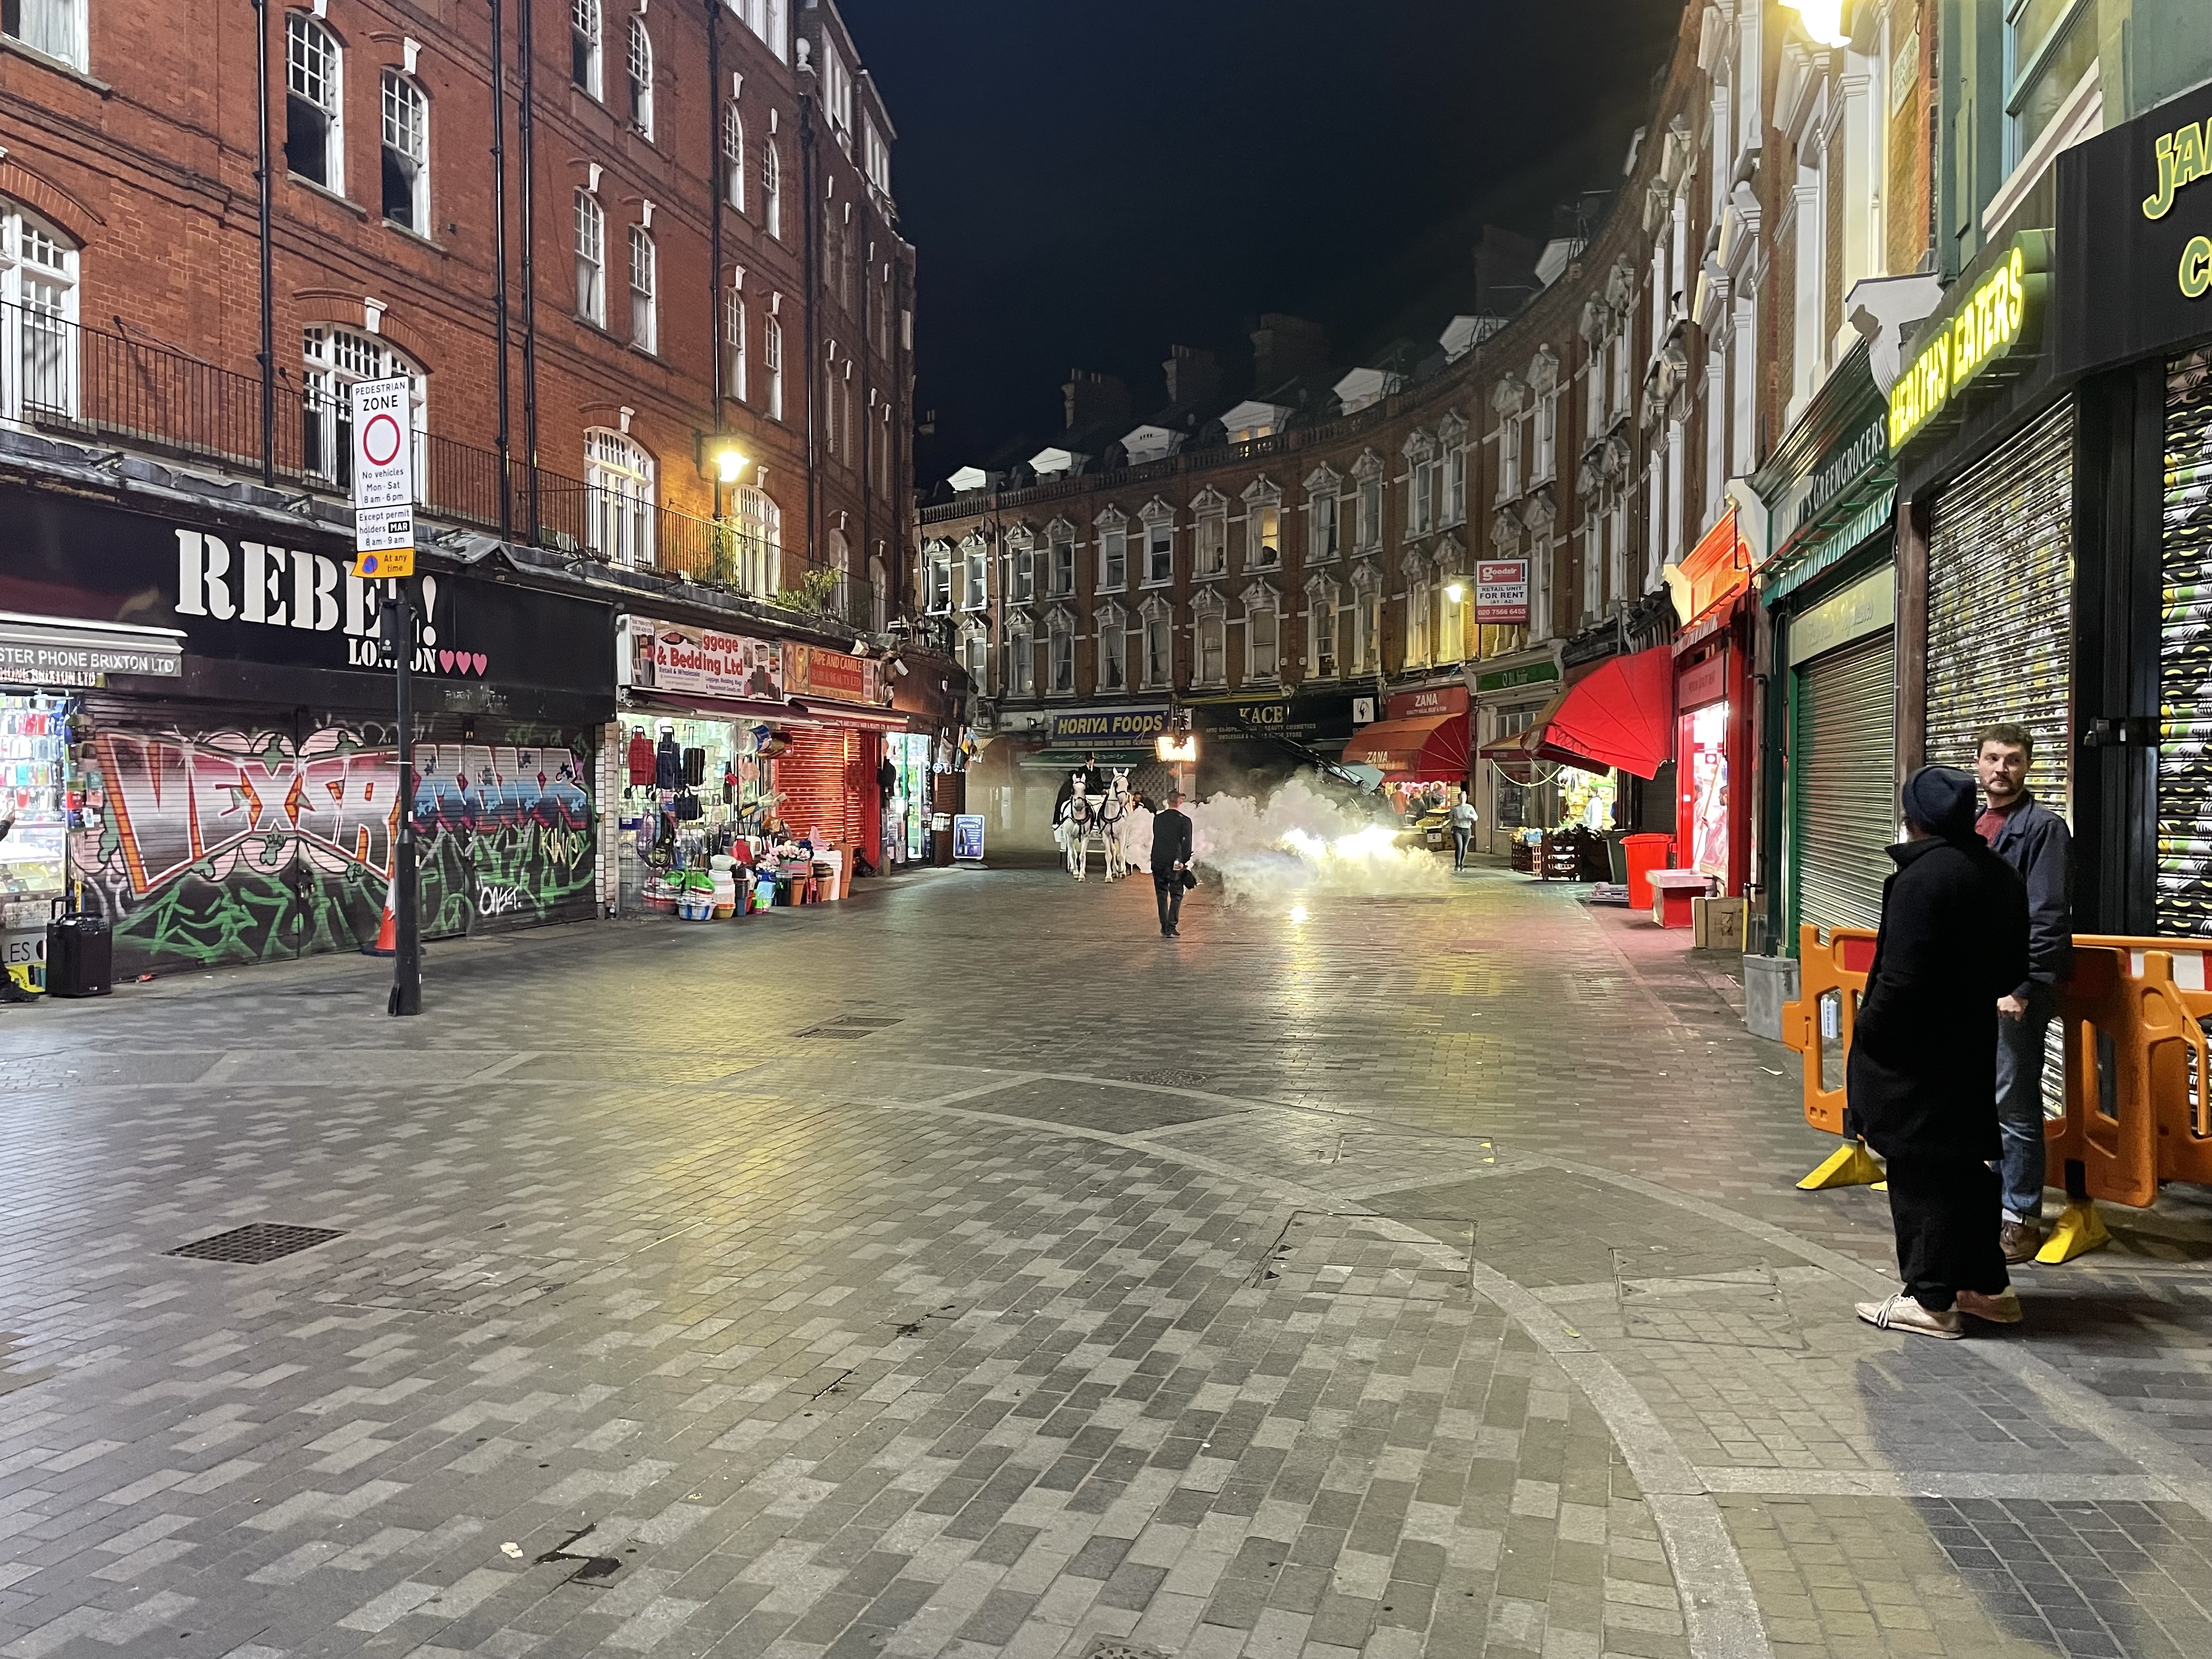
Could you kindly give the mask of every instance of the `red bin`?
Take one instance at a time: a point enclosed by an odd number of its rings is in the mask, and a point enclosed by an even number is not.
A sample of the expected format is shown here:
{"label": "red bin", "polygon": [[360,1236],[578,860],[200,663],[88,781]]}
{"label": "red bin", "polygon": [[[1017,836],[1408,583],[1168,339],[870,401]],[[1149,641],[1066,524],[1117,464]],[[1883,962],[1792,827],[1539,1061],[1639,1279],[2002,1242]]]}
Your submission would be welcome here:
{"label": "red bin", "polygon": [[1622,842],[1626,860],[1629,905],[1633,911],[1649,912],[1654,898],[1648,878],[1651,872],[1672,867],[1674,836],[1664,833],[1646,832],[1626,836]]}

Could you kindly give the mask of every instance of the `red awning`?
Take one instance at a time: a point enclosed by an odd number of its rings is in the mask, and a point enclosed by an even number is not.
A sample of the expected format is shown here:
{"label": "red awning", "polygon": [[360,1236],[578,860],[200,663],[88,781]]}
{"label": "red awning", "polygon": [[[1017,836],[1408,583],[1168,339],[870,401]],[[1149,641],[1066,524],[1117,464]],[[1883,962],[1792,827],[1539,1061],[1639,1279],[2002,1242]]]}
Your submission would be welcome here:
{"label": "red awning", "polygon": [[1341,757],[1346,763],[1373,766],[1393,781],[1461,781],[1467,776],[1469,759],[1469,727],[1466,713],[1373,722],[1354,732]]}
{"label": "red awning", "polygon": [[1568,689],[1527,737],[1529,750],[1576,767],[1617,768],[1644,779],[1653,778],[1674,754],[1674,661],[1672,649],[1661,647],[1606,662]]}

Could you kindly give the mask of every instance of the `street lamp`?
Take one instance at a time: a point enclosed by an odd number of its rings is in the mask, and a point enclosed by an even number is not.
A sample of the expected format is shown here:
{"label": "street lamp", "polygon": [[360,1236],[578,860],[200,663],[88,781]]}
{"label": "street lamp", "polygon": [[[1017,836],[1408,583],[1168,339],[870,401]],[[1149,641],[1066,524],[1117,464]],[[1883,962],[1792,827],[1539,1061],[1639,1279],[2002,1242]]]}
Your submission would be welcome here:
{"label": "street lamp", "polygon": [[724,446],[714,453],[718,480],[722,484],[737,483],[748,459],[733,446]]}
{"label": "street lamp", "polygon": [[1849,45],[1851,38],[1843,27],[1843,15],[1846,9],[1846,0],[1784,0],[1784,3],[1799,14],[1802,25],[1809,38],[1818,44],[1832,48]]}
{"label": "street lamp", "polygon": [[1454,581],[1446,585],[1443,592],[1448,601],[1455,606],[1464,599],[1466,589],[1462,582]]}

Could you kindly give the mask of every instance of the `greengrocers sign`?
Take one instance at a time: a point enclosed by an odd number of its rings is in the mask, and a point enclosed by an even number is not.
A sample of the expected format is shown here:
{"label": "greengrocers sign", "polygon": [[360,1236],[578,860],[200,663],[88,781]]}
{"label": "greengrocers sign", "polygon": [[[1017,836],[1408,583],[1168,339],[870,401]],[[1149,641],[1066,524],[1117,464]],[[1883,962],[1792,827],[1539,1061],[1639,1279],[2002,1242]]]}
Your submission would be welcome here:
{"label": "greengrocers sign", "polygon": [[1964,299],[1924,337],[1925,343],[1890,391],[1888,434],[1891,450],[1895,452],[1949,412],[1961,392],[1976,380],[2021,367],[2039,331],[2047,283],[2047,233],[2032,230],[2017,235],[2008,253],[1973,285]]}

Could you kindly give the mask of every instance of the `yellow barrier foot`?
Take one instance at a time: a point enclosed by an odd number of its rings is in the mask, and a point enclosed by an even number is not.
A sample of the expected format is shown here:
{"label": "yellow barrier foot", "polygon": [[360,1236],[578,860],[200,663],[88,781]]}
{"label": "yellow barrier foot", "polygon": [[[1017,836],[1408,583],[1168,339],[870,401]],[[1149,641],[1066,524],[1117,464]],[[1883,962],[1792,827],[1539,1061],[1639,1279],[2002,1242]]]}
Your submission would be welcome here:
{"label": "yellow barrier foot", "polygon": [[1875,1185],[1884,1182],[1884,1170],[1861,1141],[1853,1140],[1840,1147],[1811,1173],[1796,1183],[1799,1190],[1814,1191],[1844,1187]]}
{"label": "yellow barrier foot", "polygon": [[2110,1243],[2110,1236],[2092,1200],[2086,1200],[2068,1205],[2034,1258],[2040,1264],[2058,1266]]}

